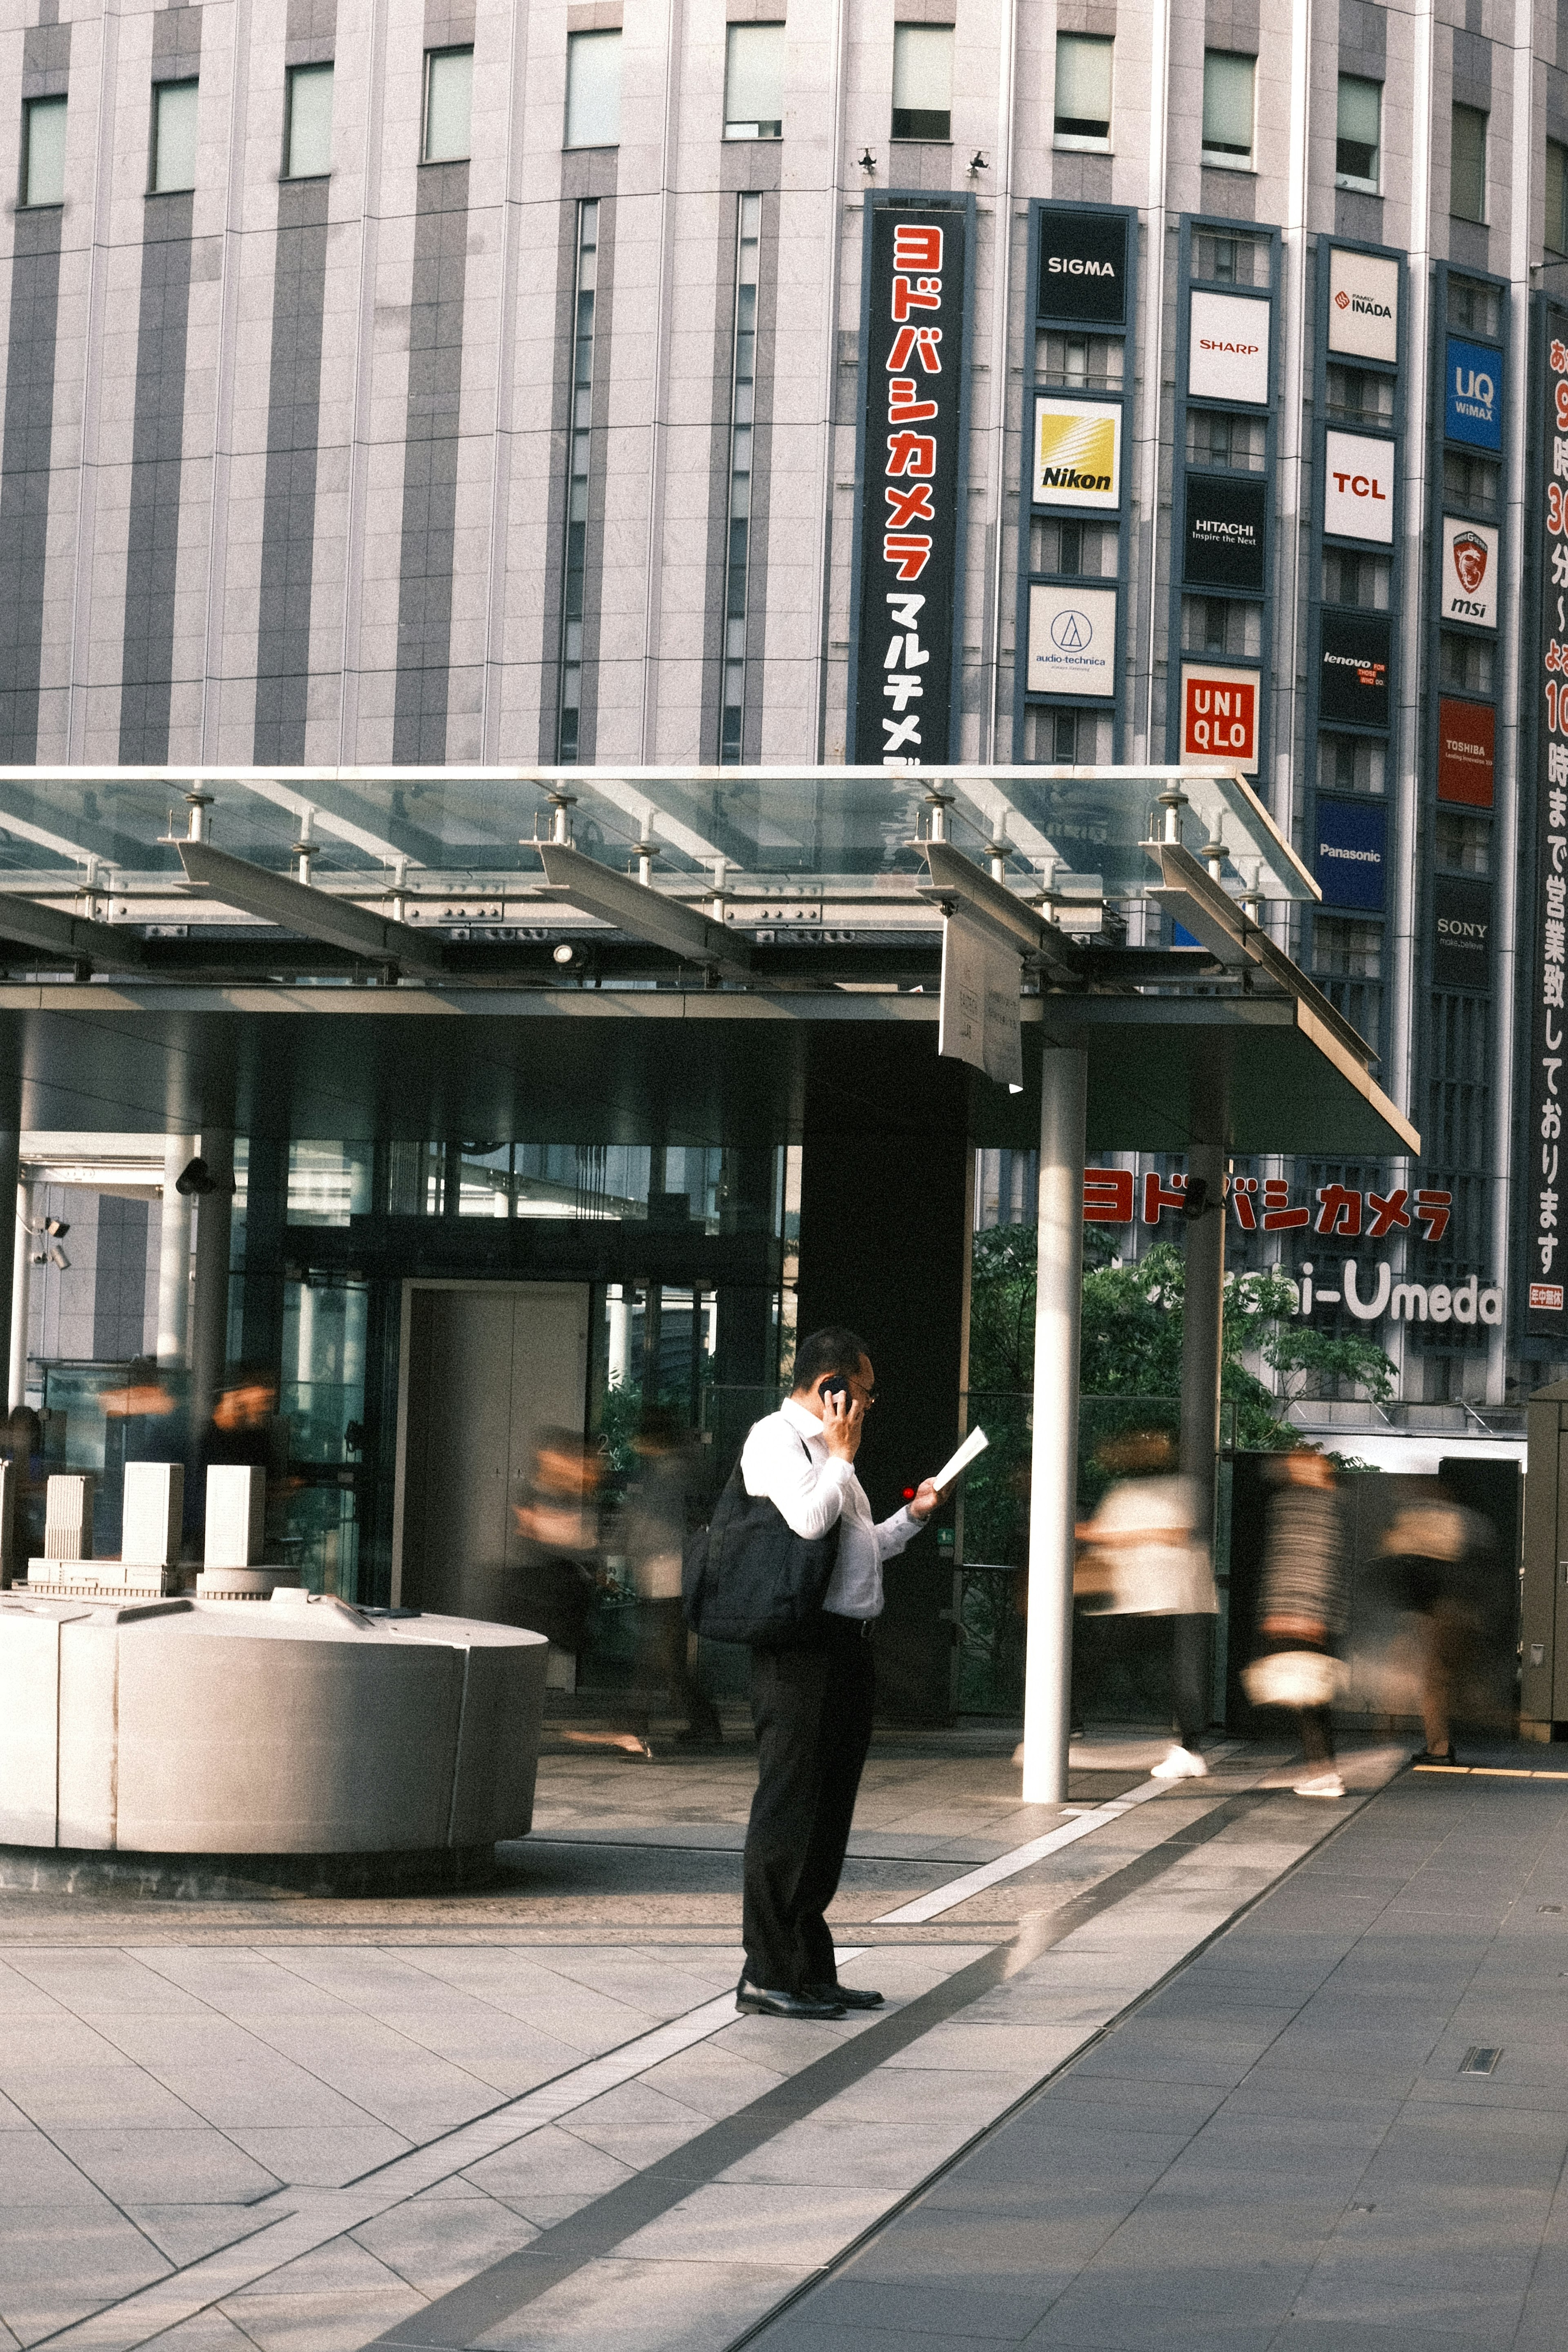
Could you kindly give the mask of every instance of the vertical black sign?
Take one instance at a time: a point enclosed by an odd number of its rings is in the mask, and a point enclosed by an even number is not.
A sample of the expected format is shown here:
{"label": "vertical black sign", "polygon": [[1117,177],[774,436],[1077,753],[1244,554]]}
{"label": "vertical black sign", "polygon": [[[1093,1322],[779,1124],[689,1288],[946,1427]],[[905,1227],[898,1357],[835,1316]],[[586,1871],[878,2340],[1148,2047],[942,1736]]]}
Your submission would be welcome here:
{"label": "vertical black sign", "polygon": [[863,485],[859,522],[859,590],[854,760],[859,764],[900,766],[945,761],[955,755],[952,676],[958,571],[966,212],[956,207],[913,204],[870,206],[868,331],[863,353]]}
{"label": "vertical black sign", "polygon": [[1040,317],[1121,327],[1126,318],[1127,215],[1050,207],[1041,212],[1037,313]]}
{"label": "vertical black sign", "polygon": [[1526,973],[1531,994],[1531,1062],[1526,1087],[1525,1191],[1527,1318],[1530,1331],[1568,1340],[1568,1314],[1565,1310],[1564,1193],[1568,1192],[1568,1142],[1563,1135],[1568,1014],[1564,1003],[1564,944],[1568,894],[1568,311],[1546,304],[1542,309],[1533,402],[1537,422],[1527,441],[1538,454],[1532,528],[1541,611],[1535,687],[1538,719],[1534,838],[1534,923]]}

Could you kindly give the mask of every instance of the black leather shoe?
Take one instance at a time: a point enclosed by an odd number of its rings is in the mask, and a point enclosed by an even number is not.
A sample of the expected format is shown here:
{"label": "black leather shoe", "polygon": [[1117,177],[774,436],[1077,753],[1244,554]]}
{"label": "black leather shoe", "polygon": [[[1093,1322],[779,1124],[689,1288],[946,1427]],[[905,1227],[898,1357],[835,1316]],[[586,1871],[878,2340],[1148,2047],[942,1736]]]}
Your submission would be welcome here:
{"label": "black leather shoe", "polygon": [[740,2011],[795,2020],[823,2021],[840,2019],[847,2013],[837,1992],[822,1999],[810,1992],[793,1993],[786,1990],[756,1988],[742,1978],[736,1989],[736,2006]]}
{"label": "black leather shoe", "polygon": [[836,2001],[847,2009],[869,2010],[883,2004],[884,1997],[880,1991],[866,1989],[853,1989],[836,1984],[831,1986],[814,1985],[805,1988],[807,1997],[817,2000]]}

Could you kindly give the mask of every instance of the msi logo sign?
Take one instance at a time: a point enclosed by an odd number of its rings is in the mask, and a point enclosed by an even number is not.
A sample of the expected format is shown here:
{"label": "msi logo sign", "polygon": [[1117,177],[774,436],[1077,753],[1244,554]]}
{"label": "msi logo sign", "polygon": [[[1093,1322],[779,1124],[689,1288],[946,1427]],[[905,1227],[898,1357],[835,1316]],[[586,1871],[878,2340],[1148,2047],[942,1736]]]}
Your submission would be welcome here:
{"label": "msi logo sign", "polygon": [[1453,544],[1453,562],[1460,582],[1468,594],[1473,596],[1480,587],[1488,570],[1489,550],[1485,542],[1472,531],[1457,538]]}

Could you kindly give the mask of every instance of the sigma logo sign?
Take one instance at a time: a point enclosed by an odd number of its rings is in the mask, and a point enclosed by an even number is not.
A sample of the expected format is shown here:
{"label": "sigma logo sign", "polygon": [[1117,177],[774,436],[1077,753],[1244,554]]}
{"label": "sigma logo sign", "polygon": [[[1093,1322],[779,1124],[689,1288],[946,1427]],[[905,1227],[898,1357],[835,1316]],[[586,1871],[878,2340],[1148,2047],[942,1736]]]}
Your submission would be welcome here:
{"label": "sigma logo sign", "polygon": [[1394,363],[1398,356],[1399,264],[1394,259],[1357,253],[1336,247],[1331,252],[1328,348],[1332,352]]}
{"label": "sigma logo sign", "polygon": [[1188,386],[1190,396],[1268,405],[1271,385],[1270,348],[1271,306],[1267,299],[1193,291],[1190,299]]}
{"label": "sigma logo sign", "polygon": [[1026,690],[1033,693],[1068,694],[1110,700],[1114,697],[1117,594],[1112,589],[1037,584],[1031,587]]}
{"label": "sigma logo sign", "polygon": [[1125,214],[1094,212],[1047,205],[1041,207],[1037,314],[1044,319],[1120,326],[1125,323],[1128,223]]}
{"label": "sigma logo sign", "polygon": [[1036,403],[1036,440],[1033,496],[1037,503],[1109,512],[1121,507],[1121,405],[1040,397]]}
{"label": "sigma logo sign", "polygon": [[1324,529],[1328,534],[1392,546],[1394,536],[1394,446],[1392,442],[1337,432],[1328,432],[1325,446]]}
{"label": "sigma logo sign", "polygon": [[1259,675],[1255,671],[1184,665],[1182,671],[1181,764],[1184,766],[1226,766],[1256,775],[1258,766],[1258,711]]}
{"label": "sigma logo sign", "polygon": [[1497,596],[1499,535],[1497,529],[1445,517],[1443,526],[1442,617],[1447,620],[1456,620],[1492,629],[1498,623]]}

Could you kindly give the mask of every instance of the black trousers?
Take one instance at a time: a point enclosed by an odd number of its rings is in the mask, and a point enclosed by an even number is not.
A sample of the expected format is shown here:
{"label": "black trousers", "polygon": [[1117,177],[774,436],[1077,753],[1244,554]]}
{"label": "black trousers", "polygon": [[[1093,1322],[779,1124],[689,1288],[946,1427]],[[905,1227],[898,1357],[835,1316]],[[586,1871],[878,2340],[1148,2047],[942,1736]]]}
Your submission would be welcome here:
{"label": "black trousers", "polygon": [[792,1991],[837,1980],[832,1937],[824,1916],[837,1888],[872,1726],[874,1686],[871,1644],[858,1621],[828,1618],[823,1641],[813,1648],[753,1654],[752,1703],[759,1755],[759,1780],[752,1808],[744,1853],[743,1930],[747,1979],[757,1987]]}
{"label": "black trousers", "polygon": [[1182,1745],[1190,1751],[1194,1748],[1209,1723],[1209,1666],[1213,1618],[1205,1614],[1181,1614],[1173,1620],[1173,1711]]}

